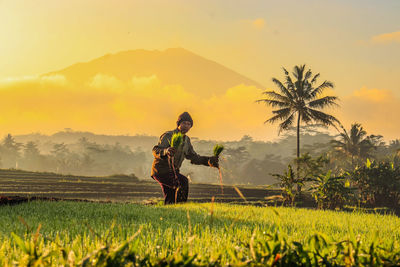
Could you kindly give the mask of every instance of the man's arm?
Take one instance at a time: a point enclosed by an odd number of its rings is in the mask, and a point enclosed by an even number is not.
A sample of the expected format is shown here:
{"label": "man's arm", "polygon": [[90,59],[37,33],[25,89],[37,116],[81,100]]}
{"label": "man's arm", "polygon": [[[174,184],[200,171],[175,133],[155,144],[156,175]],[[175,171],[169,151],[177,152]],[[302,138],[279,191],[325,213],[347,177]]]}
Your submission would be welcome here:
{"label": "man's arm", "polygon": [[153,147],[152,151],[155,158],[163,158],[167,156],[167,151],[170,146],[170,140],[168,136],[168,133],[164,133],[160,138],[158,143],[157,145]]}
{"label": "man's arm", "polygon": [[185,156],[186,158],[190,160],[192,164],[209,166],[208,162],[210,158],[210,157],[205,156],[201,156],[195,152],[191,143],[189,139],[188,145],[189,145],[188,149],[188,153]]}

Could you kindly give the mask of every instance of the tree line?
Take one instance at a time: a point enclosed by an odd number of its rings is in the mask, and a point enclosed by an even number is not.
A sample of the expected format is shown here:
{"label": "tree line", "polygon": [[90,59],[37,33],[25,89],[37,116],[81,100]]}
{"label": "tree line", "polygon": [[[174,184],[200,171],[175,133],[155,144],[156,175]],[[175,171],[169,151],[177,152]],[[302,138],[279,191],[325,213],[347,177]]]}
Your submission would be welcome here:
{"label": "tree line", "polygon": [[34,141],[29,141],[25,143],[18,143],[10,133],[0,142],[0,164],[1,168],[11,168],[35,171],[42,171],[78,175],[100,175],[123,174],[129,174],[133,173],[140,174],[144,173],[143,164],[146,159],[145,153],[139,149],[133,151],[128,146],[124,146],[118,143],[112,145],[106,144],[99,144],[92,142],[85,138],[81,138],[74,144],[56,143],[52,144],[52,150],[48,153],[42,153],[39,148],[38,144]]}

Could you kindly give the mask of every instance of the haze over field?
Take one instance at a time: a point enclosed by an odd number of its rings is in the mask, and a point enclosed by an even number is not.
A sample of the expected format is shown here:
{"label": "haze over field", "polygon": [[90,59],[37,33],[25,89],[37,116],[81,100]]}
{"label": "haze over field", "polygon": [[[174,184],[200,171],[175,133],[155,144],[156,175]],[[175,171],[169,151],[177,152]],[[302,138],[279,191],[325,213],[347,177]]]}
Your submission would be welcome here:
{"label": "haze over field", "polygon": [[[295,65],[306,63],[313,71],[321,73],[320,81],[329,80],[335,83],[335,90],[329,93],[339,96],[341,107],[330,111],[348,128],[352,122],[361,122],[369,133],[382,134],[386,140],[397,138],[400,130],[397,115],[400,111],[400,88],[397,80],[400,72],[399,1],[344,1],[324,2],[308,0],[301,4],[295,0],[283,3],[272,1],[236,1],[234,6],[230,1],[99,1],[0,1],[0,22],[7,27],[0,28],[0,113],[1,134],[26,134],[34,132],[52,134],[66,128],[103,134],[145,134],[159,136],[163,131],[174,128],[176,117],[185,109],[193,115],[194,127],[189,134],[203,139],[236,140],[247,134],[258,140],[271,140],[277,137],[277,126],[262,123],[271,116],[271,108],[254,103],[261,95],[263,89],[276,89],[271,82],[272,77],[283,79],[282,65],[290,70]],[[285,20],[280,15],[286,13]]]}

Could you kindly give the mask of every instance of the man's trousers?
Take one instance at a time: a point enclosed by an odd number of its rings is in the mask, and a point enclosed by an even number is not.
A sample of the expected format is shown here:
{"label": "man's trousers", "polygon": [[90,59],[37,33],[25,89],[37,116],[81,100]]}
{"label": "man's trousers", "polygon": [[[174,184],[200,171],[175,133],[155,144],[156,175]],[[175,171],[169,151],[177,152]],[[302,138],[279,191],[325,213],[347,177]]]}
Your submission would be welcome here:
{"label": "man's trousers", "polygon": [[160,184],[164,195],[164,204],[172,204],[182,202],[186,202],[188,198],[188,191],[189,189],[188,178],[178,172],[176,174],[176,178],[173,172],[163,175],[155,175],[151,177]]}

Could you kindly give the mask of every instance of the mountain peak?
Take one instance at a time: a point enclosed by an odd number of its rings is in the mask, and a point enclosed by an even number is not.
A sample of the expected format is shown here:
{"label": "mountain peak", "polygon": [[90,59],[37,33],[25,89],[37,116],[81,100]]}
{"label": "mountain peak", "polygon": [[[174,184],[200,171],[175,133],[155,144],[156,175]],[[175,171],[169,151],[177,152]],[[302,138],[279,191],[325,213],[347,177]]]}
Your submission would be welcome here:
{"label": "mountain peak", "polygon": [[115,77],[126,82],[136,76],[147,76],[156,75],[163,84],[178,84],[182,86],[189,92],[202,96],[207,96],[224,93],[227,89],[241,84],[252,85],[262,88],[260,84],[220,64],[197,55],[190,51],[180,47],[175,48],[169,48],[162,51],[156,50],[146,50],[142,49],[121,51],[114,54],[107,54],[103,56],[92,60],[88,62],[74,64],[62,70],[46,74],[60,74],[65,76],[68,80],[78,84],[87,82],[99,73]]}

